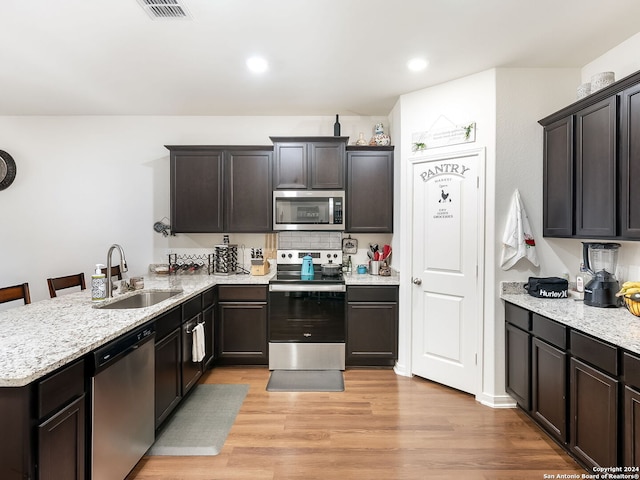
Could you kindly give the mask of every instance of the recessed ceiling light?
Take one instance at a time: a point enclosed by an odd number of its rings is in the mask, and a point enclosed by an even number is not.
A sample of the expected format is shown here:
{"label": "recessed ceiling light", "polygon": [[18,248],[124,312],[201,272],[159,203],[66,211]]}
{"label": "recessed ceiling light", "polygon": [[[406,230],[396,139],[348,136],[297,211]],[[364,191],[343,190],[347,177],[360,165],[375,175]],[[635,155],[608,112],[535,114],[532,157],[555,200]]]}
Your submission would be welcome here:
{"label": "recessed ceiling light", "polygon": [[428,62],[427,61],[421,58],[415,58],[410,60],[407,64],[407,67],[412,71],[416,71],[414,72],[425,70],[428,64]]}
{"label": "recessed ceiling light", "polygon": [[248,58],[246,62],[248,69],[254,73],[261,73],[265,72],[268,68],[268,63],[264,58],[255,56]]}

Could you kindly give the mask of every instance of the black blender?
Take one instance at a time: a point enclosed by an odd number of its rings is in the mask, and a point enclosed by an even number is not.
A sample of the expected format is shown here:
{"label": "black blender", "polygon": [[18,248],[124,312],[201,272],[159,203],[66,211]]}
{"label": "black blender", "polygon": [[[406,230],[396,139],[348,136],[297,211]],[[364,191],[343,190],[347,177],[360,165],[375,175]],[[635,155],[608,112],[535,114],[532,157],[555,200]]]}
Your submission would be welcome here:
{"label": "black blender", "polygon": [[615,272],[617,264],[618,250],[622,244],[616,243],[583,242],[583,261],[585,269],[593,278],[586,285],[584,291],[584,302],[586,305],[599,307],[619,307],[619,299],[614,295],[620,290],[619,283],[615,276]]}

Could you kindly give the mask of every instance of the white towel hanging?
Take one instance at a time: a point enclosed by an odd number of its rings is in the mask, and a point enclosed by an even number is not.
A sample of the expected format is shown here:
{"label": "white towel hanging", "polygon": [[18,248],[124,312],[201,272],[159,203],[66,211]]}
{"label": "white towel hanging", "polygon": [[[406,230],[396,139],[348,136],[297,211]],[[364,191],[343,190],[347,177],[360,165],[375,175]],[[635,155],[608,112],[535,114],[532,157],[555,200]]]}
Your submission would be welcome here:
{"label": "white towel hanging", "polygon": [[502,240],[502,249],[501,269],[507,270],[514,266],[521,258],[527,258],[535,267],[539,266],[535,245],[535,241],[533,236],[527,215],[522,204],[518,189],[516,189],[513,195],[512,201]]}
{"label": "white towel hanging", "polygon": [[205,333],[203,324],[197,324],[192,330],[192,360],[195,364],[203,360],[205,355],[206,350],[205,343]]}

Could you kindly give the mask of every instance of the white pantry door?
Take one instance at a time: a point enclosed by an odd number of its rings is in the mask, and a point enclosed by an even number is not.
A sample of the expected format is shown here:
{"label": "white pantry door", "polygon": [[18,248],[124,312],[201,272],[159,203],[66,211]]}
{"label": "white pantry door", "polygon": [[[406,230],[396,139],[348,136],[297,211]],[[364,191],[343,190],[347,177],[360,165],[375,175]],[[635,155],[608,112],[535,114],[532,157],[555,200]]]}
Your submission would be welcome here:
{"label": "white pantry door", "polygon": [[479,259],[482,254],[484,215],[484,189],[480,187],[484,169],[484,149],[417,159],[412,167],[413,187],[412,282],[412,373],[463,391],[476,394],[480,386],[478,359],[481,332],[482,302]]}

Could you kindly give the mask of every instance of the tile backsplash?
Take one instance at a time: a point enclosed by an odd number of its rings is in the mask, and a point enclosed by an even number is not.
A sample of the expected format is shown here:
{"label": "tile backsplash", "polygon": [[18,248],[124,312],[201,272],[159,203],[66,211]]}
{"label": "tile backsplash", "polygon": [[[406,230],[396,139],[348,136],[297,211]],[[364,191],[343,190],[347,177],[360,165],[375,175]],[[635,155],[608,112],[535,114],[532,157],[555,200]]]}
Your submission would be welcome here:
{"label": "tile backsplash", "polygon": [[294,249],[298,250],[311,249],[320,249],[329,250],[342,248],[342,232],[309,232],[287,231],[278,233],[278,249]]}

